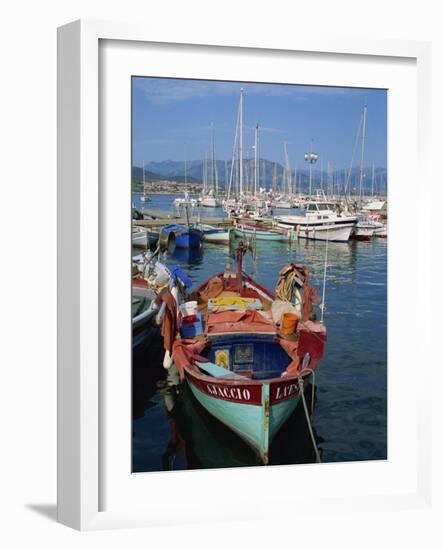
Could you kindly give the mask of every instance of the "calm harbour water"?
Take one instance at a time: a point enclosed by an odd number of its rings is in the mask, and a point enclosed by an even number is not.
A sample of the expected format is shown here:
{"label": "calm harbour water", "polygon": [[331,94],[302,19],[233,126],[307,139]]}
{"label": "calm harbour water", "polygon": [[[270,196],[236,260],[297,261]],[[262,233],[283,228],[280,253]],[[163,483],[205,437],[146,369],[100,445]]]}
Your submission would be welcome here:
{"label": "calm harbour water", "polygon": [[[325,355],[317,370],[317,396],[313,420],[316,439],[322,462],[386,459],[387,455],[387,239],[374,239],[368,242],[328,243],[325,322],[329,333]],[[207,413],[192,396],[186,384],[178,385],[173,373],[167,373],[162,366],[161,341],[154,341],[145,354],[133,361],[133,472],[140,472],[179,469],[248,466],[257,464],[254,454],[238,437]],[[255,260],[248,254],[245,258],[245,271],[266,287],[274,289],[280,268],[288,262],[304,263],[310,268],[313,283],[321,294],[324,273],[325,243],[301,239],[291,245],[276,243],[258,243]],[[314,462],[314,455],[302,411],[298,408],[276,437],[270,450],[270,464],[289,464]],[[229,252],[229,246],[205,244],[200,252],[178,251],[164,260],[167,265],[181,265],[196,286],[224,268]],[[144,206],[134,194],[134,204],[140,208],[169,210],[174,197],[166,195],[152,195],[152,202]],[[223,216],[222,209],[201,209],[201,216]]]}

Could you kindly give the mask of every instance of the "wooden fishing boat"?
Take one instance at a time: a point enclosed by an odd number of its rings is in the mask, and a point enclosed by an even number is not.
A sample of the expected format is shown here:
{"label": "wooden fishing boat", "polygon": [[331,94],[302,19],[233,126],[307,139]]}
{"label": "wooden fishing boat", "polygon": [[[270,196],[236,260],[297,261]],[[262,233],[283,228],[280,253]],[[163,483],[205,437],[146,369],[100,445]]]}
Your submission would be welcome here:
{"label": "wooden fishing boat", "polygon": [[267,227],[263,225],[238,223],[234,227],[235,236],[248,239],[254,239],[260,241],[291,242],[295,237],[294,231],[291,228],[287,229],[276,227]]}
{"label": "wooden fishing boat", "polygon": [[171,276],[171,272],[163,263],[158,261],[154,253],[147,252],[133,257],[132,260],[132,345],[133,355],[137,354],[145,348],[151,336],[152,330],[152,323],[154,316],[158,313],[159,305],[156,301],[158,294],[168,283]]}
{"label": "wooden fishing boat", "polygon": [[[313,303],[320,303],[309,281],[309,272],[305,266],[290,264],[281,271],[276,294],[264,288],[242,271],[242,256],[246,247],[241,242],[237,252],[238,271],[234,273],[229,268],[209,279],[192,296],[197,304],[198,328],[193,337],[176,338],[181,316],[175,317],[176,305],[171,297],[166,298],[168,314],[164,317],[163,326],[164,345],[166,350],[165,366],[171,366],[166,359],[171,356],[182,380],[186,380],[194,396],[207,411],[237,434],[253,448],[264,464],[268,463],[270,446],[273,438],[303,398],[304,385],[308,382],[323,354],[326,337],[325,326],[313,316]],[[281,328],[281,314],[284,310],[292,315],[297,311],[299,322],[290,335]],[[288,300],[295,293],[296,306]]]}
{"label": "wooden fishing boat", "polygon": [[200,229],[195,226],[189,225],[173,224],[169,224],[161,228],[159,235],[159,242],[160,246],[166,246],[166,242],[169,248],[174,245],[177,249],[188,249],[199,248],[201,244],[203,233]]}
{"label": "wooden fishing boat", "polygon": [[230,242],[231,234],[231,228],[221,228],[206,224],[200,224],[197,226],[203,233],[203,239],[205,242],[217,244],[227,244]]}
{"label": "wooden fishing boat", "polygon": [[[253,466],[257,464],[256,454],[249,445],[239,438],[228,428],[213,417],[192,397],[188,384],[181,387],[176,369],[169,369],[167,377],[167,385],[161,392],[163,397],[170,429],[170,435],[162,459],[163,469],[168,470],[173,469],[177,457],[186,464],[189,469],[202,468],[216,468]],[[303,410],[299,406],[273,440],[269,459],[271,464],[302,464],[315,462],[315,453],[306,424]],[[309,410],[312,406],[311,392],[307,387],[305,394]],[[141,399],[140,416],[144,414],[145,401]],[[291,438],[283,437],[288,431]]]}
{"label": "wooden fishing boat", "polygon": [[134,225],[132,228],[132,246],[138,248],[147,248],[148,246],[148,241],[147,232],[144,228],[137,226]]}

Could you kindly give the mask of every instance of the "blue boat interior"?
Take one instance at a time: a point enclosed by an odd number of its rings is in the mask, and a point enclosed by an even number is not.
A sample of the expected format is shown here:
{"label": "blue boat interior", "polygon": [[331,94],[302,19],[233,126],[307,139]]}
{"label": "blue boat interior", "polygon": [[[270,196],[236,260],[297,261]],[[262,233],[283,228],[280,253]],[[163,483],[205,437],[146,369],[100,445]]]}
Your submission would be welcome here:
{"label": "blue boat interior", "polygon": [[215,377],[237,375],[245,378],[262,380],[281,376],[291,362],[291,358],[275,340],[274,335],[258,334],[236,334],[232,335],[221,335],[212,337],[210,344],[202,354],[209,360],[212,367],[202,362],[200,368],[210,375]]}

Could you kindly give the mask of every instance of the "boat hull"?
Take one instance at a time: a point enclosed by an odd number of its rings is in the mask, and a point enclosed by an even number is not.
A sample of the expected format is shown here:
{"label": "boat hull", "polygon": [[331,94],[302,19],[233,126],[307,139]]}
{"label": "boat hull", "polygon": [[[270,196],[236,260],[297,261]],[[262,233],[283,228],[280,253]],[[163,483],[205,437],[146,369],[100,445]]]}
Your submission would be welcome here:
{"label": "boat hull", "polygon": [[144,248],[144,249],[148,247],[148,238],[147,231],[145,230],[138,230],[140,231],[133,232],[132,235],[132,246],[135,248]]}
{"label": "boat hull", "polygon": [[381,227],[383,228],[378,228],[374,230],[374,237],[385,238],[387,237],[387,228],[385,227]]}
{"label": "boat hull", "polygon": [[374,229],[357,228],[352,232],[351,237],[352,239],[360,241],[369,241],[374,235]]}
{"label": "boat hull", "polygon": [[[145,312],[132,319],[132,353],[136,355],[140,354],[145,349],[149,342],[155,329],[153,325],[153,320],[157,312],[157,310],[152,303],[150,307]],[[156,332],[158,332],[157,328]]]}
{"label": "boat hull", "polygon": [[230,241],[230,231],[226,231],[222,230],[223,231],[210,231],[204,232],[204,241],[209,243],[220,244],[228,244]]}
{"label": "boat hull", "polygon": [[201,206],[206,207],[215,208],[221,206],[221,203],[216,198],[212,197],[202,197],[201,200]]}
{"label": "boat hull", "polygon": [[262,241],[285,242],[289,242],[293,239],[291,230],[289,229],[285,232],[280,232],[268,230],[263,230],[250,228],[246,228],[241,226],[236,226],[234,230],[235,236],[242,238],[251,238]]}
{"label": "boat hull", "polygon": [[299,224],[295,227],[290,224],[280,223],[278,225],[286,228],[291,226],[295,228],[296,237],[312,240],[336,242],[346,242],[350,239],[354,226],[352,223],[347,224],[343,223],[339,224],[323,224],[319,225],[313,224]]}
{"label": "boat hull", "polygon": [[197,226],[203,233],[203,238],[204,242],[212,243],[217,244],[227,244],[230,242],[231,228],[226,228],[228,229],[213,226],[206,224],[200,224]]}
{"label": "boat hull", "polygon": [[174,246],[178,249],[195,249],[200,247],[203,235],[203,232],[195,227],[191,227],[175,224],[164,226],[161,230],[159,240],[163,242],[171,242],[169,238],[173,237]]}
{"label": "boat hull", "polygon": [[209,413],[232,430],[251,447],[255,450],[263,464],[267,464],[269,459],[269,448],[272,441],[279,430],[296,408],[300,400],[299,386],[297,380],[290,380],[265,383],[247,386],[247,384],[235,385],[217,380],[210,383],[202,382],[186,372],[186,379],[195,398]]}
{"label": "boat hull", "polygon": [[201,232],[197,231],[198,230],[189,229],[189,231],[176,236],[176,248],[181,249],[190,249],[199,248],[201,244],[202,236]]}

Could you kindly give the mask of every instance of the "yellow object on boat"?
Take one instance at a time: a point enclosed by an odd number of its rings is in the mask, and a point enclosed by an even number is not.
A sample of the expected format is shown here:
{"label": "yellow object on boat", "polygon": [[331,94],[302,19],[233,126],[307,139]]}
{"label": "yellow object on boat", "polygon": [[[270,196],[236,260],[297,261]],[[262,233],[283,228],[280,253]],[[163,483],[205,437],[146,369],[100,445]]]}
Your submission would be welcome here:
{"label": "yellow object on boat", "polygon": [[240,306],[245,307],[249,304],[253,303],[257,300],[255,298],[233,297],[219,297],[221,298],[212,299],[211,303],[214,307],[233,306]]}
{"label": "yellow object on boat", "polygon": [[229,369],[229,354],[228,350],[217,350],[215,353],[215,364],[226,369]]}

